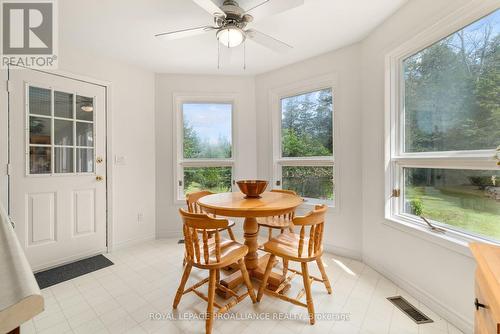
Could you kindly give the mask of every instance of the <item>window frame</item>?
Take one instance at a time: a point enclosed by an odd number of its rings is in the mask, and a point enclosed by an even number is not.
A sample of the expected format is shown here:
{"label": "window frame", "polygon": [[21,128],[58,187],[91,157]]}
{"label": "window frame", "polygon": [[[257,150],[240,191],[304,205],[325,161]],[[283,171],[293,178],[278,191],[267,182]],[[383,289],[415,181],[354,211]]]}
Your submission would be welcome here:
{"label": "window frame", "polygon": [[[305,80],[270,91],[269,96],[269,109],[272,115],[271,123],[272,131],[272,183],[270,188],[282,189],[282,167],[289,166],[311,166],[332,167],[334,175],[334,198],[332,201],[309,198],[305,198],[304,204],[311,206],[318,204],[325,204],[334,210],[338,210],[340,200],[338,195],[340,187],[338,164],[334,162],[339,160],[339,153],[337,149],[339,116],[338,117],[339,94],[337,84],[337,77],[336,73],[330,73],[326,75]],[[332,107],[333,155],[330,157],[320,157],[316,156],[308,157],[282,157],[282,116],[281,103],[282,99],[321,90],[323,89],[331,89],[333,98]]]}
{"label": "window frame", "polygon": [[[30,178],[49,177],[83,176],[96,175],[96,159],[97,155],[96,150],[96,96],[85,96],[85,92],[81,93],[76,91],[69,91],[61,87],[54,86],[36,82],[30,82],[26,81],[24,84],[24,92],[25,106],[24,115],[25,127],[24,131],[25,149],[25,176]],[[30,116],[51,120],[51,144],[30,144]],[[51,103],[50,109],[51,115],[30,114],[29,93],[30,87],[45,89],[50,91]],[[51,152],[51,172],[34,174],[30,171],[30,147],[41,147],[50,148]],[[73,172],[65,172],[55,173],[55,148],[71,148],[73,151]],[[55,91],[73,95],[73,118],[55,116]],[[73,145],[61,145],[55,144],[55,120],[71,121],[73,126],[72,132],[73,134]],[[92,102],[94,108],[92,121],[80,120],[76,118],[76,100],[77,96],[82,96],[88,98],[92,98]],[[76,145],[76,125],[78,122],[83,123],[92,124],[93,134],[93,146],[84,146]],[[92,149],[93,169],[91,172],[77,172],[76,158],[78,149]]]}
{"label": "window frame", "polygon": [[[185,204],[184,185],[184,167],[231,167],[232,176],[231,191],[234,190],[237,150],[236,122],[237,108],[237,94],[202,94],[180,93],[174,93],[173,96],[173,133],[174,137],[173,144],[173,149],[175,153],[175,159],[173,159],[174,183],[174,204]],[[219,159],[185,159],[183,149],[183,105],[188,103],[209,104],[231,104],[231,146],[231,158]]]}
{"label": "window frame", "polygon": [[[498,9],[498,2],[487,0],[478,7],[477,3],[464,6],[386,55],[385,60],[385,197],[385,219],[390,225],[409,233],[415,233],[420,236],[450,248],[464,253],[469,242],[478,241],[492,243],[500,243],[496,240],[469,232],[457,229],[450,225],[436,221],[430,220],[434,224],[446,230],[441,234],[432,232],[425,223],[415,216],[403,212],[404,206],[404,168],[429,168],[452,169],[481,170],[498,170],[495,158],[500,159],[499,153],[494,149],[432,152],[404,152],[405,111],[404,107],[404,73],[403,62],[407,57],[411,56],[456,32]],[[393,196],[393,189],[399,189],[400,197]]]}

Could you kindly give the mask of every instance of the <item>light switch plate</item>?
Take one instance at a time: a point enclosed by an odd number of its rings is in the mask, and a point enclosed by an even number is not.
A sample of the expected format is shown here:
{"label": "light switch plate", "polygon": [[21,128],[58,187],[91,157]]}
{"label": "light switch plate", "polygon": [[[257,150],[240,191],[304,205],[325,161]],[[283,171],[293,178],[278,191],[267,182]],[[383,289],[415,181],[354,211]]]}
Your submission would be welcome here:
{"label": "light switch plate", "polygon": [[125,162],[125,156],[115,155],[115,165],[123,165],[127,164]]}

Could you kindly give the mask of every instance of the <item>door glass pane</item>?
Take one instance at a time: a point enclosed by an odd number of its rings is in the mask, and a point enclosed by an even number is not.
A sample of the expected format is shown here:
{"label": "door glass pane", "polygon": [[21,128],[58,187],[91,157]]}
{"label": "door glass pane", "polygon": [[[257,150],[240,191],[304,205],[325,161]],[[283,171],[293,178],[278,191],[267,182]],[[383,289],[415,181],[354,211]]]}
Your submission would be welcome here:
{"label": "door glass pane", "polygon": [[94,171],[94,150],[92,149],[81,148],[77,148],[76,165],[76,172],[81,173],[90,173]]}
{"label": "door glass pane", "polygon": [[79,146],[89,146],[89,147],[93,146],[93,123],[88,123],[76,122],[76,145]]}
{"label": "door glass pane", "polygon": [[54,116],[57,117],[69,118],[73,118],[73,94],[63,92],[55,91],[54,94]]}
{"label": "door glass pane", "polygon": [[76,100],[76,118],[79,120],[93,121],[94,109],[94,107],[93,98],[90,97],[86,97],[77,95]]}
{"label": "door glass pane", "polygon": [[55,119],[54,122],[55,132],[54,130],[55,141],[55,145],[61,145],[72,146],[73,144],[73,121],[59,120]]}
{"label": "door glass pane", "polygon": [[285,98],[281,100],[282,157],[289,157],[333,156],[333,98],[331,89],[325,89],[296,96]]}
{"label": "door glass pane", "polygon": [[35,87],[29,86],[29,112],[32,114],[44,115],[49,116],[51,115],[51,90],[42,88]]}
{"label": "door glass pane", "polygon": [[334,168],[330,166],[282,166],[282,188],[295,191],[302,197],[325,200],[334,200],[334,181],[333,176]]}
{"label": "door glass pane", "polygon": [[184,170],[184,194],[204,190],[208,190],[216,193],[227,192],[231,191],[232,179],[232,167],[186,167]]}
{"label": "door glass pane", "polygon": [[185,103],[183,106],[183,143],[184,158],[203,158],[207,159],[216,158],[231,158],[232,154],[232,104],[216,103]]}
{"label": "door glass pane", "polygon": [[51,118],[45,118],[30,116],[30,144],[40,144],[51,145]]}
{"label": "door glass pane", "polygon": [[500,144],[500,103],[498,90],[500,74],[499,58],[500,54],[500,9],[479,20],[404,60],[404,86],[405,152],[473,150],[494,149]]}
{"label": "door glass pane", "polygon": [[30,174],[44,174],[51,173],[51,147],[30,147],[29,166],[30,164]]}
{"label": "door glass pane", "polygon": [[54,148],[55,155],[55,159],[54,164],[55,173],[73,173],[74,169],[73,168],[73,163],[74,159],[73,154],[73,148],[63,148],[58,147]]}
{"label": "door glass pane", "polygon": [[451,169],[405,168],[404,172],[405,184],[404,213],[422,216],[458,229],[500,240],[500,171],[461,170]]}

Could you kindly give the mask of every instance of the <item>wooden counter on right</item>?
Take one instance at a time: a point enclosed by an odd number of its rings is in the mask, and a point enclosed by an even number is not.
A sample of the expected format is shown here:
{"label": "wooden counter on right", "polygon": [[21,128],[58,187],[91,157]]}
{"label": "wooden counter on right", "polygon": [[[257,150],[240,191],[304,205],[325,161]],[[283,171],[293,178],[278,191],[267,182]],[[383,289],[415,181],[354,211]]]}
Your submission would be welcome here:
{"label": "wooden counter on right", "polygon": [[475,334],[500,334],[500,247],[488,244],[478,243],[471,243],[470,248],[477,262],[477,267],[475,277],[475,300],[473,301],[475,306]]}

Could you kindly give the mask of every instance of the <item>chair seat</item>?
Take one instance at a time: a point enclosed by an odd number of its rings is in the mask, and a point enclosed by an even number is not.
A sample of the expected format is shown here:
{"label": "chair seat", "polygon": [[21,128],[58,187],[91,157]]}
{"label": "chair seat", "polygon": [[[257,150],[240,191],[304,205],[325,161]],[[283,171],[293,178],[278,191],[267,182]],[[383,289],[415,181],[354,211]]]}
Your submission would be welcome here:
{"label": "chair seat", "polygon": [[258,225],[270,228],[279,229],[284,229],[290,227],[292,223],[290,219],[282,217],[263,217],[261,218],[257,218],[257,221]]}
{"label": "chair seat", "polygon": [[263,245],[264,250],[273,254],[279,257],[283,257],[297,261],[306,262],[314,260],[323,253],[322,245],[317,252],[312,252],[309,256],[308,251],[309,237],[304,237],[303,242],[302,254],[299,254],[299,250],[300,236],[297,234],[289,232],[285,232],[270,240]]}
{"label": "chair seat", "polygon": [[193,266],[200,268],[211,269],[217,268],[221,268],[233,263],[242,258],[246,255],[248,251],[248,247],[235,241],[229,239],[221,238],[220,245],[220,262],[217,263],[216,254],[215,243],[214,238],[211,238],[208,243],[209,259],[209,264],[205,264],[203,252],[203,244],[202,240],[199,241],[200,247],[200,263],[193,262]]}

